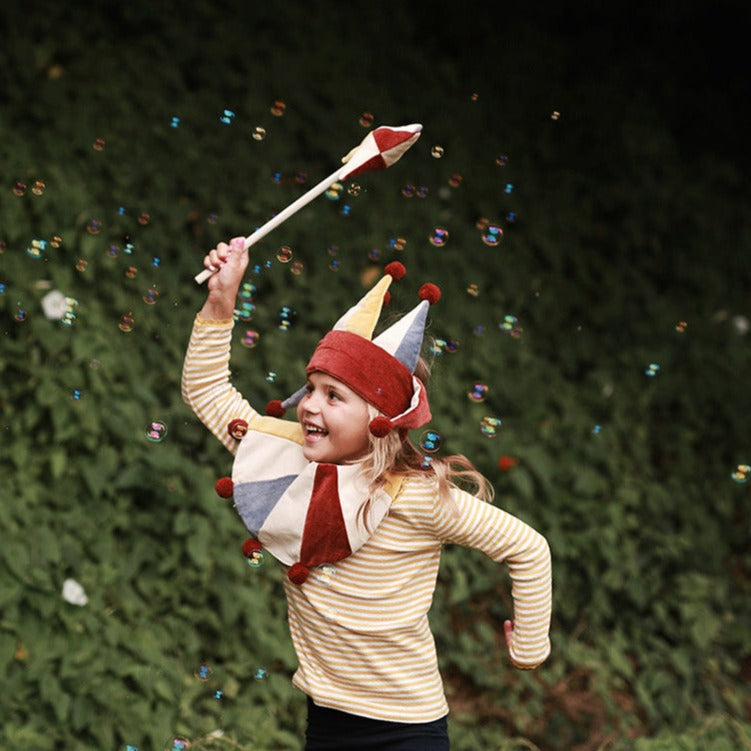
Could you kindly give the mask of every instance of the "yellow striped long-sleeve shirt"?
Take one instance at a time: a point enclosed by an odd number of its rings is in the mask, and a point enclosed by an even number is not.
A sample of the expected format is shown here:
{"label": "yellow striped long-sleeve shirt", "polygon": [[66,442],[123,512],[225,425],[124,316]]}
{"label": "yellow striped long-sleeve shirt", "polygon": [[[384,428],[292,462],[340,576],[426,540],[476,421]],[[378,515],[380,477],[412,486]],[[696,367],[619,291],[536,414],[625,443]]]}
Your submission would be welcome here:
{"label": "yellow striped long-sleeve shirt", "polygon": [[[515,627],[510,653],[514,666],[533,669],[546,659],[550,651],[551,579],[550,550],[545,538],[521,520],[458,489],[452,491],[454,510],[437,503],[433,479],[406,477],[387,514],[368,541],[352,555],[334,564],[315,569],[301,587],[285,578],[289,625],[299,664],[292,681],[319,705],[378,719],[406,722],[427,722],[445,715],[448,709],[427,614],[432,601],[443,543],[454,543],[480,550],[497,562],[506,563],[511,577]],[[228,380],[232,321],[205,321],[197,316],[184,363],[182,385],[183,398],[212,433],[234,454],[238,443],[228,434],[227,425],[234,418],[249,420],[257,413]]]}

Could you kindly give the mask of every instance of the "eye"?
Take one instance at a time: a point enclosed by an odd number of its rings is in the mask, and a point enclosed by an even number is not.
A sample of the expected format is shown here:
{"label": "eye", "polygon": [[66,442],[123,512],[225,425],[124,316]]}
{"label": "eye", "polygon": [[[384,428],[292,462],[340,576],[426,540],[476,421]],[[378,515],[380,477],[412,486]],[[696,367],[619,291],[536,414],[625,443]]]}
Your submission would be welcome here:
{"label": "eye", "polygon": [[310,383],[306,383],[305,388],[306,395],[307,394],[309,394],[313,392],[314,388],[312,384]]}
{"label": "eye", "polygon": [[341,398],[337,392],[332,389],[330,389],[328,393],[328,398],[332,400],[340,400]]}

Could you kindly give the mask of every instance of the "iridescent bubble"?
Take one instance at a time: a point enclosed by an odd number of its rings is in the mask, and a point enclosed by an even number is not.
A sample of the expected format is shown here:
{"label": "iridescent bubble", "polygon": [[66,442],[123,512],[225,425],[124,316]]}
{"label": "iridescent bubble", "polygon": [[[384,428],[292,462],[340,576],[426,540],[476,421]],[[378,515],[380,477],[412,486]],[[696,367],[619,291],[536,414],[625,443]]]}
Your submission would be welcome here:
{"label": "iridescent bubble", "polygon": [[277,378],[277,373],[273,371],[268,371],[265,377],[265,380],[269,383],[275,383]]}
{"label": "iridescent bubble", "polygon": [[434,158],[439,159],[444,156],[444,147],[438,145],[434,145],[431,149],[431,154]]}
{"label": "iridescent bubble", "polygon": [[343,216],[349,216],[351,212],[351,206],[348,204],[343,204],[340,210],[340,214]]}
{"label": "iridescent bubble", "polygon": [[96,219],[92,219],[87,223],[86,229],[89,234],[96,235],[100,232],[102,228],[102,224],[100,220]]}
{"label": "iridescent bubble", "polygon": [[223,691],[221,690],[216,690],[214,693],[214,698],[217,700],[221,700],[223,697]]}
{"label": "iridescent bubble", "polygon": [[147,439],[152,442],[160,442],[167,436],[167,427],[164,422],[156,420],[149,423],[146,428],[145,433]]}
{"label": "iridescent bubble", "polygon": [[490,223],[486,217],[480,217],[475,221],[475,226],[478,230],[483,231],[487,228]]}
{"label": "iridescent bubble", "polygon": [[264,555],[262,550],[254,550],[246,557],[246,561],[249,567],[256,569],[261,567],[264,562]]}
{"label": "iridescent bubble", "polygon": [[675,330],[679,332],[680,333],[684,333],[687,327],[687,322],[685,321],[679,321],[679,323],[675,325]]}
{"label": "iridescent bubble", "polygon": [[180,123],[180,118],[176,116],[172,116],[170,124],[170,127],[174,128],[178,128]]}
{"label": "iridescent bubble", "polygon": [[467,393],[468,398],[473,402],[480,403],[484,401],[487,395],[488,389],[488,385],[481,383],[476,383],[472,385]]}
{"label": "iridescent bubble", "polygon": [[395,238],[391,238],[388,243],[388,248],[399,251],[404,250],[404,249],[408,241],[403,237],[397,237]]}
{"label": "iridescent bubble", "polygon": [[257,289],[255,285],[249,282],[244,282],[241,287],[238,296],[243,299],[251,300],[257,291]]}
{"label": "iridescent bubble", "polygon": [[433,430],[426,430],[421,435],[419,441],[420,446],[426,453],[436,453],[440,448],[442,441],[441,435],[437,432]]}
{"label": "iridescent bubble", "polygon": [[78,259],[78,260],[75,267],[79,272],[83,272],[86,271],[88,265],[88,261],[85,259]]}
{"label": "iridescent bubble", "polygon": [[340,268],[340,263],[338,259],[332,259],[328,266],[328,267],[331,271],[338,272]]}
{"label": "iridescent bubble", "polygon": [[283,245],[285,246],[281,246],[276,255],[278,261],[282,263],[288,263],[292,259],[293,255],[293,250],[289,246]]}
{"label": "iridescent bubble", "polygon": [[35,260],[40,260],[44,255],[48,244],[46,240],[33,239],[25,251],[29,257]]}
{"label": "iridescent bubble", "polygon": [[78,305],[78,301],[74,298],[67,296],[65,298],[65,311],[60,321],[61,326],[70,328],[74,325],[77,317],[76,314],[76,309]]}
{"label": "iridescent bubble", "polygon": [[159,257],[153,257],[152,260],[152,265],[155,269],[159,267],[161,262]]}
{"label": "iridescent bubble", "polygon": [[433,459],[433,457],[428,455],[424,455],[422,458],[421,463],[420,462],[421,467],[426,469],[429,468],[432,463]]}
{"label": "iridescent bubble", "polygon": [[461,184],[463,179],[462,175],[458,173],[453,173],[448,181],[449,185],[453,188],[458,188]]}
{"label": "iridescent bubble", "polygon": [[289,329],[296,320],[297,314],[295,310],[289,306],[282,306],[279,312],[278,317],[279,321],[278,328],[285,331]]}
{"label": "iridescent bubble", "polygon": [[504,154],[500,154],[496,159],[496,163],[497,165],[502,167],[506,166],[506,165],[508,161],[508,156]]}
{"label": "iridescent bubble", "polygon": [[333,257],[338,255],[339,249],[337,245],[330,245],[327,250],[328,254],[329,255]]}
{"label": "iridescent bubble", "polygon": [[479,94],[477,93],[472,93],[470,96],[470,101],[475,102],[479,100]]}
{"label": "iridescent bubble", "polygon": [[599,435],[602,429],[602,426],[598,424],[595,424],[592,430],[592,434],[597,435]]}
{"label": "iridescent bubble", "polygon": [[333,564],[325,563],[316,567],[315,572],[315,580],[321,583],[329,585],[336,574],[336,568]]}
{"label": "iridescent bubble", "polygon": [[476,336],[480,336],[484,335],[485,331],[485,326],[481,324],[479,324],[473,328],[473,334]]}
{"label": "iridescent bubble", "polygon": [[27,187],[26,183],[21,181],[17,181],[14,185],[12,190],[14,194],[19,197],[25,195]]}
{"label": "iridescent bubble", "polygon": [[496,437],[502,424],[501,420],[498,418],[490,416],[486,416],[481,420],[480,427],[481,433],[487,437],[492,438]]}
{"label": "iridescent bubble", "polygon": [[455,353],[459,350],[460,344],[459,340],[451,339],[446,342],[445,349],[447,352],[451,354]]}
{"label": "iridescent bubble", "polygon": [[139,214],[138,219],[138,223],[143,226],[147,226],[150,221],[150,213],[144,211]]}
{"label": "iridescent bubble", "polygon": [[220,122],[226,125],[230,125],[233,121],[235,117],[235,112],[229,109],[224,109],[222,113],[219,118]]}
{"label": "iridescent bubble", "polygon": [[380,248],[372,247],[368,254],[368,258],[373,261],[377,261],[380,260],[381,254]]}
{"label": "iridescent bubble", "polygon": [[368,128],[373,124],[374,120],[374,115],[369,112],[363,112],[360,116],[359,120],[359,124],[363,127]]}
{"label": "iridescent bubble", "polygon": [[43,195],[45,191],[46,187],[45,183],[41,180],[37,180],[32,184],[31,193],[37,196]]}
{"label": "iridescent bubble", "polygon": [[290,272],[294,275],[299,275],[303,273],[304,269],[304,264],[300,261],[296,261],[291,264],[290,268]]}
{"label": "iridescent bubble", "polygon": [[435,356],[440,356],[444,354],[447,344],[446,340],[440,338],[436,338],[432,340],[429,348],[430,352]]}
{"label": "iridescent bubble", "polygon": [[254,672],[253,676],[256,681],[262,681],[268,679],[268,671],[264,668],[260,667]]}
{"label": "iridescent bubble", "polygon": [[165,751],[185,751],[191,747],[191,742],[187,739],[183,737],[175,737],[170,740],[165,748]]}
{"label": "iridescent bubble", "polygon": [[746,484],[751,478],[751,466],[746,464],[740,464],[731,472],[731,477],[733,481],[739,484]]}
{"label": "iridescent bubble", "polygon": [[130,744],[126,744],[124,751],[139,751],[138,747],[134,745]]}
{"label": "iridescent bubble", "polygon": [[261,126],[255,126],[252,132],[252,138],[257,141],[265,140],[266,135],[266,130]]}
{"label": "iridescent bubble", "polygon": [[105,139],[100,137],[101,138],[96,138],[93,144],[93,149],[99,151],[103,151],[105,147]]}
{"label": "iridescent bubble", "polygon": [[404,197],[410,198],[415,195],[415,187],[412,183],[407,183],[402,187],[401,192]]}
{"label": "iridescent bubble", "polygon": [[518,318],[514,315],[508,314],[504,316],[504,320],[498,323],[498,329],[506,333],[511,333],[518,324]]}
{"label": "iridescent bubble", "polygon": [[132,279],[134,279],[137,275],[137,268],[133,266],[129,266],[124,270],[124,274],[127,278]]}
{"label": "iridescent bubble", "polygon": [[500,226],[493,224],[489,224],[482,235],[482,239],[485,244],[491,247],[497,246],[501,241],[503,237],[503,231]]}
{"label": "iridescent bubble", "polygon": [[297,184],[301,185],[305,183],[307,179],[307,173],[302,171],[298,171],[295,175],[294,179]]}
{"label": "iridescent bubble", "polygon": [[429,242],[434,246],[439,247],[443,247],[446,243],[448,239],[449,235],[448,231],[442,227],[435,227],[432,231],[429,237]]}
{"label": "iridescent bubble", "polygon": [[242,337],[241,342],[242,345],[249,349],[253,348],[257,345],[260,338],[260,334],[256,331],[252,330],[246,330]]}
{"label": "iridescent bubble", "polygon": [[109,247],[107,251],[108,256],[113,258],[118,256],[120,251],[120,247],[117,243],[112,243]]}
{"label": "iridescent bubble", "polygon": [[471,296],[475,297],[475,298],[479,296],[479,286],[475,283],[470,283],[467,288],[467,293]]}
{"label": "iridescent bubble", "polygon": [[660,364],[654,363],[650,363],[645,370],[644,374],[649,377],[655,377],[660,372],[661,368]]}
{"label": "iridescent bubble", "polygon": [[0,295],[4,294],[6,290],[6,286],[5,283],[0,282]]}
{"label": "iridescent bubble", "polygon": [[80,389],[73,389],[71,394],[71,398],[75,401],[77,401],[81,399],[82,393]]}
{"label": "iridescent bubble", "polygon": [[504,193],[508,194],[512,194],[514,189],[514,185],[511,183],[507,183],[504,187]]}
{"label": "iridescent bubble", "polygon": [[150,288],[145,292],[143,296],[143,300],[146,304],[151,305],[155,304],[159,296],[159,292],[154,288]]}
{"label": "iridescent bubble", "polygon": [[0,254],[3,254],[5,251],[7,247],[7,245],[5,241],[0,240]]}
{"label": "iridescent bubble", "polygon": [[243,300],[235,312],[236,317],[238,321],[247,322],[253,319],[256,311],[256,305],[249,301]]}
{"label": "iridescent bubble", "polygon": [[506,216],[506,220],[508,224],[513,224],[517,221],[518,217],[518,214],[514,211],[509,211]]}
{"label": "iridescent bubble", "polygon": [[216,224],[218,220],[218,216],[216,213],[212,213],[207,216],[207,222],[210,224]]}
{"label": "iridescent bubble", "polygon": [[213,674],[213,670],[211,666],[205,663],[201,663],[194,671],[193,676],[203,683],[209,680]]}
{"label": "iridescent bubble", "polygon": [[132,331],[134,323],[134,318],[131,313],[129,313],[122,316],[118,327],[122,332],[129,333]]}
{"label": "iridescent bubble", "polygon": [[417,197],[423,199],[427,197],[429,190],[427,186],[422,185],[417,188],[415,193]]}
{"label": "iridescent bubble", "polygon": [[551,119],[555,121],[559,120],[560,118],[560,112],[554,110],[551,114]]}
{"label": "iridescent bubble", "polygon": [[24,322],[27,317],[27,313],[25,309],[19,306],[16,310],[14,314],[14,319],[18,322]]}
{"label": "iridescent bubble", "polygon": [[270,110],[272,115],[277,117],[281,117],[284,113],[286,108],[286,104],[280,100],[275,100],[271,106]]}
{"label": "iridescent bubble", "polygon": [[342,192],[344,188],[343,184],[339,182],[335,182],[326,190],[325,195],[330,201],[339,200]]}

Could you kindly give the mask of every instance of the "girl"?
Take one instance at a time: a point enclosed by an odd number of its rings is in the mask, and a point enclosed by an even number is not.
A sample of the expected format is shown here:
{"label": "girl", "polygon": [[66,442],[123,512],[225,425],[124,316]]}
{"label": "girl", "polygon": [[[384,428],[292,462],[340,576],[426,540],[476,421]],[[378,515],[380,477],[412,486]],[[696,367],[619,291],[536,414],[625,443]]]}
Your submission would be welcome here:
{"label": "girl", "polygon": [[[436,583],[442,544],[468,545],[509,566],[515,617],[503,624],[511,664],[520,669],[536,668],[550,652],[551,568],[548,542],[527,524],[490,504],[493,489],[465,457],[455,455],[426,462],[406,432],[427,424],[431,418],[419,358],[428,303],[440,294],[433,285],[423,285],[423,302],[375,339],[370,339],[390,282],[405,273],[400,263],[388,264],[384,278],[338,321],[318,345],[306,369],[308,383],[284,402],[271,402],[263,417],[230,385],[228,365],[235,300],[249,259],[241,237],[219,245],[203,259],[212,272],[207,299],[195,322],[183,370],[182,391],[185,402],[235,456],[232,477],[218,481],[217,492],[234,498],[235,506],[252,535],[243,548],[248,556],[263,546],[288,568],[285,582],[290,630],[299,664],[292,682],[308,695],[306,750],[446,751],[449,747],[446,718],[448,710],[427,615]],[[296,407],[297,422],[279,419],[288,407]],[[460,488],[470,483],[476,495]]]}

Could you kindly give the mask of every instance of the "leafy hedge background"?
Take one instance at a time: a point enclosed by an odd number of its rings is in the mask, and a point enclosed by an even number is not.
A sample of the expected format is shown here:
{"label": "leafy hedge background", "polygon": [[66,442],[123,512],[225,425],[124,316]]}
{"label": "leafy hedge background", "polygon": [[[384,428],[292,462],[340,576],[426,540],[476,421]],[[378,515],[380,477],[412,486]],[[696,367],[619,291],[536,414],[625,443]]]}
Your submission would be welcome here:
{"label": "leafy hedge background", "polygon": [[[746,5],[726,2],[702,10],[663,1],[641,10],[625,3],[482,8],[477,3],[430,5],[301,2],[11,3],[0,9],[0,503],[0,656],[5,683],[0,698],[1,749],[300,749],[305,698],[289,684],[296,663],[287,632],[281,570],[271,559],[252,570],[239,553],[245,530],[212,484],[230,470],[230,457],[180,402],[179,381],[183,352],[204,291],[192,281],[205,251],[221,239],[248,233],[336,168],[340,157],[379,124],[423,123],[423,137],[399,163],[315,201],[253,249],[254,318],[236,326],[232,363],[236,382],[256,405],[296,389],[313,344],[387,262],[398,257],[410,271],[395,291],[394,309],[411,307],[418,285],[430,278],[444,290],[430,325],[437,347],[431,400],[443,451],[466,452],[495,483],[499,503],[546,534],[554,554],[555,592],[552,657],[538,672],[517,673],[505,661],[500,625],[511,609],[506,573],[470,550],[447,549],[431,616],[450,697],[452,748],[575,750],[743,749],[751,747],[750,482],[736,468],[751,463],[749,367],[749,192],[743,69],[735,64],[750,19]],[[47,319],[40,301],[54,289],[68,297],[65,320]],[[88,601],[75,606],[61,596],[67,578],[82,584]],[[503,421],[494,438],[479,430],[485,416]],[[503,228],[496,246],[482,240],[487,223]],[[482,403],[466,397],[476,382],[489,387]],[[146,438],[154,421],[167,426],[160,441]],[[247,329],[261,334],[252,350],[240,344]],[[449,234],[443,247],[429,242],[437,227]],[[294,252],[289,264],[276,258],[283,244]]]}

